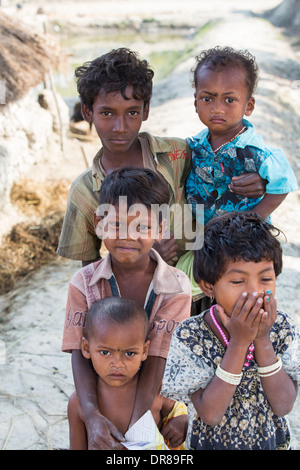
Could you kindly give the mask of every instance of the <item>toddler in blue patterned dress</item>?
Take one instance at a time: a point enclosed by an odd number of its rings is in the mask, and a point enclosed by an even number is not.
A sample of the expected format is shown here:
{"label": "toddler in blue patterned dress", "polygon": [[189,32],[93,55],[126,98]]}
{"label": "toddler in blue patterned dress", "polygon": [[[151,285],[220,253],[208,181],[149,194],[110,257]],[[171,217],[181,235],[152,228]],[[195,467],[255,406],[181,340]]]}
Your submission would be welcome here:
{"label": "toddler in blue patterned dress", "polygon": [[292,317],[278,310],[275,298],[276,280],[282,269],[282,256],[281,245],[277,238],[279,231],[256,214],[233,212],[213,218],[205,227],[203,248],[194,252],[194,277],[205,294],[216,299],[216,304],[209,309],[180,323],[173,333],[165,370],[161,395],[184,402],[188,405],[189,425],[186,442],[187,449],[196,450],[265,450],[286,449],[290,448],[290,431],[286,415],[292,410],[300,381],[300,336],[298,327]]}
{"label": "toddler in blue patterned dress", "polygon": [[[289,192],[297,189],[297,182],[292,169],[282,150],[268,147],[261,136],[257,135],[252,124],[243,116],[251,116],[255,106],[254,93],[258,79],[258,68],[254,57],[247,51],[237,51],[228,47],[223,48],[218,47],[202,52],[196,59],[196,65],[194,69],[195,109],[201,121],[207,127],[197,135],[187,140],[192,151],[192,167],[186,181],[186,197],[195,218],[199,224],[205,224],[213,217],[227,212],[242,211],[254,212],[270,221],[269,216],[281,203]],[[258,197],[251,191],[241,196],[235,192],[234,186],[241,174],[258,173],[266,183],[266,192],[262,197]],[[193,300],[196,307],[196,312],[200,314],[203,294],[192,277],[193,253],[188,252],[179,259],[177,267],[186,273],[190,278],[193,290]]]}
{"label": "toddler in blue patterned dress", "polygon": [[[254,57],[247,51],[236,51],[230,47],[223,48],[217,47],[201,53],[197,58],[197,64],[194,70],[195,108],[200,120],[208,127],[187,142],[192,150],[192,168],[186,182],[187,201],[191,204],[194,216],[201,224],[203,220],[197,212],[197,204],[204,204],[204,223],[216,215],[234,211],[254,211],[265,219],[280,205],[289,192],[297,189],[297,182],[289,163],[282,150],[269,147],[264,144],[263,138],[255,133],[254,126],[243,116],[250,116],[254,110],[255,102],[253,95],[258,78],[258,68]],[[267,182],[265,195],[260,198],[240,196],[230,191],[231,179],[246,172],[258,172]]]}

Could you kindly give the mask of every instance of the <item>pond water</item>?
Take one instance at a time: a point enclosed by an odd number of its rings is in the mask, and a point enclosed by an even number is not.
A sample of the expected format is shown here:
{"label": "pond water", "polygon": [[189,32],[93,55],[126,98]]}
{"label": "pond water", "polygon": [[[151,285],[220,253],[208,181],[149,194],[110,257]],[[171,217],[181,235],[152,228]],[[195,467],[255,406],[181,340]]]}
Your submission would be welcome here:
{"label": "pond water", "polygon": [[127,47],[134,51],[138,52],[141,58],[146,58],[155,73],[154,78],[154,83],[168,76],[177,65],[191,54],[195,45],[197,39],[211,24],[206,24],[200,27],[194,28],[178,29],[171,27],[162,31],[150,29],[141,33],[129,30],[116,32],[101,32],[93,34],[76,36],[65,36],[60,39],[60,44],[66,55],[66,64],[63,70],[55,72],[55,82],[57,90],[63,97],[67,103],[73,102],[77,97],[76,84],[74,78],[74,72],[75,68],[105,53],[114,48],[123,47]]}

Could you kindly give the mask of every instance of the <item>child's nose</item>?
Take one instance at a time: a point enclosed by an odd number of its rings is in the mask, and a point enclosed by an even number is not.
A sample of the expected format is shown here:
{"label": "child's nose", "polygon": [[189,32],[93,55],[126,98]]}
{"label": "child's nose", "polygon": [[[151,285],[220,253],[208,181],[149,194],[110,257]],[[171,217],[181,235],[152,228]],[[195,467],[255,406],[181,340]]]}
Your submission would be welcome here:
{"label": "child's nose", "polygon": [[216,100],[213,101],[211,108],[211,113],[214,114],[218,114],[223,112],[222,102],[221,101],[216,99]]}
{"label": "child's nose", "polygon": [[113,128],[114,132],[117,132],[122,133],[126,131],[126,126],[125,119],[123,116],[119,116],[115,118],[114,122],[114,126]]}
{"label": "child's nose", "polygon": [[119,228],[119,232],[118,237],[119,239],[130,240],[137,240],[139,237],[140,236],[136,229],[136,227],[132,227],[131,225],[127,226],[126,226]]}
{"label": "child's nose", "polygon": [[119,368],[123,367],[123,357],[121,353],[116,353],[113,357],[113,365],[115,368]]}
{"label": "child's nose", "polygon": [[263,290],[259,282],[257,281],[252,281],[249,286],[249,291],[250,293],[254,293],[256,292],[259,298],[262,294]]}

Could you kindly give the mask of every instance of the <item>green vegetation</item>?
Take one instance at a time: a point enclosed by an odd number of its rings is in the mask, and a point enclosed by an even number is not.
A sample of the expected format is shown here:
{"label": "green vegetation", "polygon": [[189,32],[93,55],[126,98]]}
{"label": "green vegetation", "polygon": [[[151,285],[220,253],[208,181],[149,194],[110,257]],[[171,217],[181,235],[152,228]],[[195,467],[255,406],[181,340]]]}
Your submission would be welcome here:
{"label": "green vegetation", "polygon": [[194,33],[192,38],[183,40],[184,47],[180,50],[174,50],[156,51],[152,52],[149,56],[149,61],[155,72],[154,80],[156,81],[167,77],[179,64],[193,55],[197,55],[198,51],[197,47],[203,35],[213,27],[218,21],[208,21],[205,25],[201,27]]}
{"label": "green vegetation", "polygon": [[[171,24],[168,33],[165,27],[160,31],[158,24],[154,34],[145,28],[140,32],[137,32],[132,25],[126,24],[127,28],[126,32],[121,26],[117,32],[115,29],[108,34],[96,34],[84,36],[64,36],[61,40],[61,45],[68,56],[68,60],[67,71],[55,73],[55,78],[57,91],[64,97],[68,98],[77,96],[76,84],[74,78],[74,71],[77,66],[98,56],[113,48],[122,47],[127,47],[139,51],[140,55],[146,57],[155,72],[154,79],[156,82],[167,77],[180,63],[199,52],[199,46],[202,42],[203,36],[218,22],[217,20],[208,22],[191,32],[187,29],[186,34],[183,34],[183,27],[177,28]],[[144,20],[143,24],[150,25],[157,21],[150,18]],[[166,44],[168,48],[164,50],[157,50],[157,44],[162,44]],[[180,48],[176,47],[180,42]],[[144,46],[146,53],[143,53]]]}

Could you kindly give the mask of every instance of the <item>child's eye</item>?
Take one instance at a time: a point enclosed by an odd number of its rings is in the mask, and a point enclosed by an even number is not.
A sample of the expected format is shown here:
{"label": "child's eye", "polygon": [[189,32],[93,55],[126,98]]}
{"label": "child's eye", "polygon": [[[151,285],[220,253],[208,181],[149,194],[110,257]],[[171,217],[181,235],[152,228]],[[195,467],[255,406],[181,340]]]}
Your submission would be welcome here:
{"label": "child's eye", "polygon": [[138,112],[136,111],[130,111],[128,114],[131,116],[137,116],[138,114]]}
{"label": "child's eye", "polygon": [[238,285],[243,283],[245,281],[241,280],[232,280],[231,283],[235,285]]}
{"label": "child's eye", "polygon": [[103,111],[101,114],[104,116],[110,116],[113,114],[109,111]]}
{"label": "child's eye", "polygon": [[137,226],[137,230],[140,232],[146,232],[148,231],[150,227],[148,225],[144,224],[140,224]]}
{"label": "child's eye", "polygon": [[104,356],[109,356],[110,354],[111,353],[107,350],[100,350],[100,354]]}
{"label": "child's eye", "polygon": [[207,96],[206,96],[201,99],[205,102],[210,102],[211,100],[211,98]]}
{"label": "child's eye", "polygon": [[228,103],[232,103],[236,100],[233,98],[226,98],[226,102]]}
{"label": "child's eye", "polygon": [[123,225],[121,222],[116,221],[113,221],[109,222],[109,225],[113,227],[121,228]]}
{"label": "child's eye", "polygon": [[133,357],[135,354],[135,352],[129,351],[128,350],[125,354],[126,357]]}

